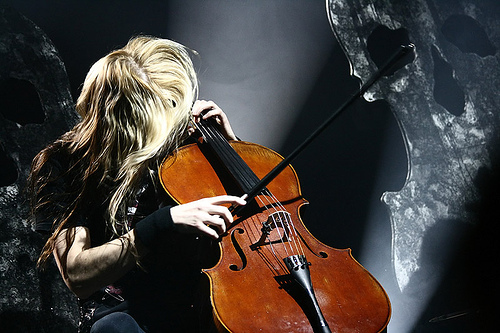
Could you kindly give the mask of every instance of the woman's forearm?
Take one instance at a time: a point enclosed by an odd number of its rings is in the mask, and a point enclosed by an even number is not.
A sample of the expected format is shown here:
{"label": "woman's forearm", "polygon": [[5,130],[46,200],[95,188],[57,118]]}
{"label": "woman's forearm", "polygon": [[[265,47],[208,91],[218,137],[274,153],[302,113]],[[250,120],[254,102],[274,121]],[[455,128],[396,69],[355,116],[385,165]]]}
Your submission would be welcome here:
{"label": "woman's forearm", "polygon": [[[69,289],[79,297],[83,299],[87,298],[101,288],[114,282],[135,266],[137,260],[136,255],[140,256],[145,254],[141,246],[135,246],[135,232],[133,230],[121,237],[97,247],[90,247],[90,240],[88,228],[79,227],[72,230],[63,232],[59,235],[54,254],[63,278]],[[75,237],[66,253],[69,238],[67,236]],[[68,235],[67,232],[74,232],[74,235]]]}

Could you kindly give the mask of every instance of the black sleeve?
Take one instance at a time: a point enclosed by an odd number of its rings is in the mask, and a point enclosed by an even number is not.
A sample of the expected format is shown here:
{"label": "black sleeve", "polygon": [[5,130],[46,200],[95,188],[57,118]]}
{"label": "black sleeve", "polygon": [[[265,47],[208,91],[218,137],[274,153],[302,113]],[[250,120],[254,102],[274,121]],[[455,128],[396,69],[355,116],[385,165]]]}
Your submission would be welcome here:
{"label": "black sleeve", "polygon": [[[74,188],[74,179],[68,171],[69,163],[62,159],[60,155],[57,154],[50,157],[41,170],[39,176],[47,179],[45,184],[41,189],[37,197],[37,207],[35,211],[34,222],[34,227],[35,231],[46,234],[53,232],[56,226],[54,222],[61,219],[68,211],[72,206],[78,193]],[[87,222],[85,218],[81,215],[75,214],[72,220],[71,226],[86,226]]]}
{"label": "black sleeve", "polygon": [[144,218],[138,222],[135,226],[135,233],[137,238],[141,243],[148,248],[154,248],[157,244],[157,242],[161,240],[163,235],[170,231],[174,228],[174,224],[170,212],[170,206],[166,206],[157,210]]}

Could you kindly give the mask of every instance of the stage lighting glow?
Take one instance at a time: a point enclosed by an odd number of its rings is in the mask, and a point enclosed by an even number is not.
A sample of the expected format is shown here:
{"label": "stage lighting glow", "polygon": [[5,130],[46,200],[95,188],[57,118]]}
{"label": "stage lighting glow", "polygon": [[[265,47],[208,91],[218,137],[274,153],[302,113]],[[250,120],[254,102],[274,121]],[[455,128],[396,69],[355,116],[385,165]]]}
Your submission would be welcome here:
{"label": "stage lighting glow", "polygon": [[200,52],[200,98],[215,100],[231,117],[232,123],[239,136],[245,140],[263,144],[272,148],[279,147],[295,118],[294,111],[299,111],[327,57],[334,44],[334,37],[330,29],[323,3],[319,1],[315,4],[309,1],[230,1],[178,1],[172,1],[168,30],[170,37]]}

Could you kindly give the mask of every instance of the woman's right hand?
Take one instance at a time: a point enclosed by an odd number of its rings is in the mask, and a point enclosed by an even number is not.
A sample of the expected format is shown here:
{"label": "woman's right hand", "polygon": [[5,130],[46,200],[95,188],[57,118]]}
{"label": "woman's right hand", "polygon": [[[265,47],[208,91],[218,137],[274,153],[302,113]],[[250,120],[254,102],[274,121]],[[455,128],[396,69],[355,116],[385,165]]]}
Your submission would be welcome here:
{"label": "woman's right hand", "polygon": [[199,232],[217,240],[226,230],[227,226],[233,222],[233,218],[228,208],[221,206],[227,204],[235,206],[247,204],[245,200],[235,196],[223,195],[221,196],[211,197],[172,207],[170,213],[175,226],[187,232]]}

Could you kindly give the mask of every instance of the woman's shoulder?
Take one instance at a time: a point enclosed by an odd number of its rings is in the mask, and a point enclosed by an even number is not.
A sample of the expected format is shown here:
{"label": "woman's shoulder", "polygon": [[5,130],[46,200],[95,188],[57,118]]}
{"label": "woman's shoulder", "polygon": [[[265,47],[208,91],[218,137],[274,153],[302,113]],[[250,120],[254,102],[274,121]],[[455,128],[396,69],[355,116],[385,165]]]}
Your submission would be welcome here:
{"label": "woman's shoulder", "polygon": [[76,156],[77,154],[68,152],[70,151],[65,146],[58,146],[52,148],[47,154],[46,159],[43,166],[41,167],[40,172],[43,176],[47,176],[51,178],[62,176],[70,173],[75,171],[75,164],[80,158]]}

